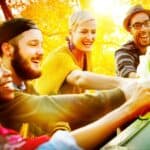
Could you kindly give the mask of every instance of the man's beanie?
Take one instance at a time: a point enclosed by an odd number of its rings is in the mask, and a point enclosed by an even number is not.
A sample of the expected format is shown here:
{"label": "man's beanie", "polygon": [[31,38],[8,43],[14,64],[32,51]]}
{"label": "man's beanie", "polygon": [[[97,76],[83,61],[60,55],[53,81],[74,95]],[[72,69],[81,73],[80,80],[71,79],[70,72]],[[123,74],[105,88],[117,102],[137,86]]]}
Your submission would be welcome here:
{"label": "man's beanie", "polygon": [[38,28],[31,20],[23,18],[16,18],[8,21],[6,21],[0,25],[0,48],[1,46],[1,45],[3,42],[7,42],[13,38],[17,36],[25,31],[29,30],[30,29],[38,29]]}

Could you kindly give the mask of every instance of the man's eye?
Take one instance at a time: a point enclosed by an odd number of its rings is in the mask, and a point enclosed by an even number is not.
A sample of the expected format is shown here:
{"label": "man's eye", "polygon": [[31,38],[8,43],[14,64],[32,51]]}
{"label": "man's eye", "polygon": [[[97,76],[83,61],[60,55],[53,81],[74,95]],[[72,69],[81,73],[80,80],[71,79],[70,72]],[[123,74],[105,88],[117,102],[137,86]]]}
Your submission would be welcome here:
{"label": "man's eye", "polygon": [[145,21],[145,25],[150,26],[150,21],[148,20],[149,21]]}
{"label": "man's eye", "polygon": [[93,29],[92,34],[95,34],[97,32],[94,30]]}
{"label": "man's eye", "polygon": [[141,23],[136,23],[135,22],[134,27],[138,27],[136,28],[141,27]]}
{"label": "man's eye", "polygon": [[85,33],[87,33],[87,30],[81,30],[83,31],[79,31],[84,34]]}
{"label": "man's eye", "polygon": [[39,45],[35,42],[32,42],[28,44],[31,46],[35,46]]}

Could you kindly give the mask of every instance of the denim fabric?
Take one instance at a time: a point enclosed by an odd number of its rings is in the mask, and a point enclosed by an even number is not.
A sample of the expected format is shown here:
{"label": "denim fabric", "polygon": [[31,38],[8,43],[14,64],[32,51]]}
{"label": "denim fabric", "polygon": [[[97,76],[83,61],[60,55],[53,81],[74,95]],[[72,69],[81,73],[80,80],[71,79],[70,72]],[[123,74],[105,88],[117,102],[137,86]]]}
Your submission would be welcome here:
{"label": "denim fabric", "polygon": [[52,137],[49,141],[41,145],[36,149],[38,150],[82,150],[77,144],[75,140],[73,138],[68,131],[57,131]]}

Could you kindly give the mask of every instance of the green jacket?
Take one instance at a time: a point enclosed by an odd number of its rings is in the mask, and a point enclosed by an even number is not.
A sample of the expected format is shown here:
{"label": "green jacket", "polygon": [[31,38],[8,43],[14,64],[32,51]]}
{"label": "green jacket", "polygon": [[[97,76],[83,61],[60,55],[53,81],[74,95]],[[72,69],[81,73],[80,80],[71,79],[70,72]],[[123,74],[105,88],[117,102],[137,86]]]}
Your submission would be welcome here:
{"label": "green jacket", "polygon": [[42,132],[38,133],[38,135],[43,133],[43,131],[48,134],[52,130],[57,122],[61,121],[68,122],[70,125],[71,129],[74,129],[82,126],[95,120],[99,118],[108,112],[112,110],[120,105],[124,102],[125,102],[125,97],[123,93],[120,89],[112,89],[114,90],[98,91],[97,93],[93,94],[85,94],[87,93],[82,94],[62,95],[46,96],[42,96],[32,95],[21,92],[16,92],[16,94],[15,99],[7,102],[4,102],[0,101],[0,114],[1,122],[6,126],[14,129],[19,130],[22,123],[26,123],[27,122],[31,124],[35,124],[43,130]]}

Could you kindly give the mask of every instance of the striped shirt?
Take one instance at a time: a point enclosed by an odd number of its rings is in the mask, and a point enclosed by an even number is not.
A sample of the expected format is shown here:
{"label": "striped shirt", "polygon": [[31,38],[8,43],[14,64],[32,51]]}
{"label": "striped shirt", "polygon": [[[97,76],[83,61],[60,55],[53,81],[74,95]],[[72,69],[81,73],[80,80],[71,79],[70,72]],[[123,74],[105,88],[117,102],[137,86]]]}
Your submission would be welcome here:
{"label": "striped shirt", "polygon": [[139,49],[138,49],[133,41],[130,41],[128,42],[121,47],[120,49],[115,52],[116,66],[116,71],[118,76],[124,77],[128,77],[129,73],[132,72],[136,72],[138,64],[139,64],[139,55],[140,57]]}

